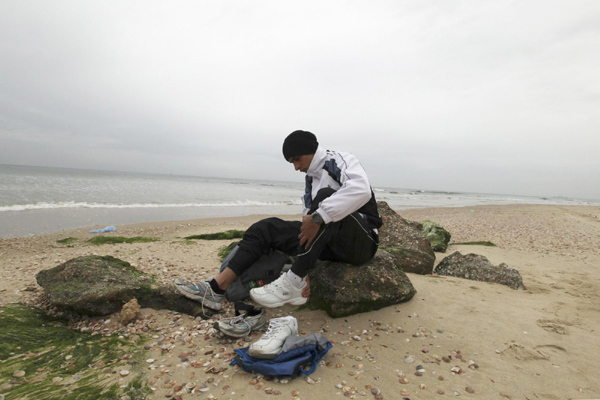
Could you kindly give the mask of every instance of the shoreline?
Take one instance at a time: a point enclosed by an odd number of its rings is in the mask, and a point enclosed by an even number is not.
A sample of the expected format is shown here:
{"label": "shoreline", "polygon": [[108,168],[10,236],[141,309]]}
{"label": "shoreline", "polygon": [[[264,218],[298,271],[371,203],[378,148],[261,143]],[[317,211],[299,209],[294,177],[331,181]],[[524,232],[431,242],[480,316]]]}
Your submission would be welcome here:
{"label": "shoreline", "polygon": [[116,226],[124,226],[145,223],[178,222],[193,220],[229,217],[235,218],[247,215],[253,215],[273,213],[283,215],[293,215],[298,213],[299,206],[268,206],[250,207],[218,207],[195,209],[197,208],[160,208],[122,209],[104,209],[100,208],[88,209],[84,208],[76,209],[51,209],[16,211],[4,211],[0,213],[0,239],[37,236],[87,228],[88,230],[111,225]]}
{"label": "shoreline", "polygon": [[[225,218],[265,217],[276,216],[283,218],[293,218],[299,215],[298,206],[270,206],[236,208],[226,207],[202,208],[200,213],[192,208],[156,209],[63,209],[12,211],[7,211],[0,213],[0,239],[9,239],[31,237],[63,233],[67,234],[71,231],[88,230],[110,226],[128,226],[144,224],[178,223]],[[592,208],[600,206],[592,204],[586,205],[531,204],[514,203],[516,204],[490,204],[432,207],[392,207],[397,213],[413,215],[427,215],[428,210],[453,210],[472,209],[490,207],[568,207]],[[434,211],[434,215],[440,212]],[[30,233],[32,230],[38,233]]]}
{"label": "shoreline", "polygon": [[[587,399],[600,398],[600,385],[597,381],[597,355],[600,351],[600,241],[600,206],[501,205],[400,210],[399,214],[406,219],[418,221],[430,219],[445,227],[453,236],[447,253],[436,253],[436,264],[454,251],[484,255],[495,265],[504,262],[521,273],[526,290],[516,291],[504,286],[444,276],[407,274],[417,290],[415,297],[408,302],[369,313],[334,320],[321,311],[299,310],[292,306],[267,311],[269,318],[291,314],[295,316],[305,334],[325,329],[334,346],[324,359],[330,366],[322,365],[310,376],[314,384],[297,377],[286,384],[278,381],[264,382],[288,397],[296,389],[302,399],[343,394],[337,385],[356,389],[355,398],[373,398],[366,386],[378,387],[385,398],[438,399],[459,393],[462,398],[501,398],[502,393],[512,398]],[[178,278],[197,281],[214,275],[219,269],[217,250],[231,241],[196,241],[187,245],[182,238],[188,235],[246,228],[265,215],[222,217],[181,221],[155,222],[117,226],[116,236],[155,236],[163,238],[161,242],[94,246],[84,243],[91,236],[88,227],[44,235],[0,239],[0,307],[15,302],[34,304],[40,293],[35,281],[36,273],[78,256],[90,254],[109,255],[122,259],[165,282]],[[188,348],[174,338],[182,332],[194,332],[197,321],[168,311],[143,309],[142,316],[151,323],[148,356],[169,367],[169,379],[181,383],[190,382],[190,371],[177,356]],[[199,385],[211,376],[217,379],[209,392],[220,399],[263,399],[266,393],[248,384],[254,376],[231,367],[226,373],[216,376],[197,369],[194,379]],[[153,399],[165,398],[169,390],[161,379],[155,378],[157,372],[146,367],[148,384],[155,389]],[[435,362],[434,356],[447,356],[457,352],[480,365],[475,371],[457,359],[451,363]],[[202,354],[217,344],[201,338],[191,344]],[[176,348],[163,355],[156,339],[159,335]],[[497,247],[451,244],[471,241],[492,241]],[[79,241],[71,246],[57,244],[56,240],[69,236],[78,237]],[[423,377],[414,376],[415,368],[420,362],[426,371]],[[458,364],[466,372],[454,376],[449,369]],[[401,370],[410,383],[403,385],[397,381]],[[232,304],[228,305],[220,317],[233,315]],[[417,359],[413,365],[402,361],[407,354]],[[235,343],[224,345],[228,351],[241,346]],[[297,214],[281,216],[288,219],[299,218]],[[473,387],[475,394],[469,394],[465,387]],[[416,332],[424,332],[427,336],[415,337]],[[363,337],[362,341],[353,340],[356,335]],[[405,389],[410,395],[400,395]],[[184,399],[197,397],[187,394]]]}

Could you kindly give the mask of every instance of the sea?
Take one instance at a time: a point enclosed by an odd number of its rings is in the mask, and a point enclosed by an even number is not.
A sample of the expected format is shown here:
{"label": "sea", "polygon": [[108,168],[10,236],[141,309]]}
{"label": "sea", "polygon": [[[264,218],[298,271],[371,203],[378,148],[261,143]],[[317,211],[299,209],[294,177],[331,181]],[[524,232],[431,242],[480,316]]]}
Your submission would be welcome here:
{"label": "sea", "polygon": [[[302,209],[301,196],[304,190],[303,179],[293,182],[191,176],[28,166],[0,165],[0,238],[19,237],[59,232],[63,230],[83,227],[100,228],[111,225],[115,226],[132,223],[184,220],[203,218],[255,215],[289,215],[300,214]],[[600,205],[600,201],[558,197],[554,198],[438,191],[385,187],[373,187],[377,200],[385,201],[395,210],[430,207],[464,207],[480,205],[524,204],[580,205]]]}

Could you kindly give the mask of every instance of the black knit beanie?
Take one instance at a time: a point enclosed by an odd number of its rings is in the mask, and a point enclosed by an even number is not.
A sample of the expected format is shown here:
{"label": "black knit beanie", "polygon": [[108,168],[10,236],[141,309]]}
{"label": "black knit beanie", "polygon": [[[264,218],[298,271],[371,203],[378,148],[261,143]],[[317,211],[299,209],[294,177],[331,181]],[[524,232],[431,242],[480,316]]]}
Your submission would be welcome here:
{"label": "black knit beanie", "polygon": [[316,136],[312,133],[307,131],[297,130],[287,136],[283,144],[283,155],[287,162],[290,158],[303,155],[314,154],[318,147],[318,142]]}

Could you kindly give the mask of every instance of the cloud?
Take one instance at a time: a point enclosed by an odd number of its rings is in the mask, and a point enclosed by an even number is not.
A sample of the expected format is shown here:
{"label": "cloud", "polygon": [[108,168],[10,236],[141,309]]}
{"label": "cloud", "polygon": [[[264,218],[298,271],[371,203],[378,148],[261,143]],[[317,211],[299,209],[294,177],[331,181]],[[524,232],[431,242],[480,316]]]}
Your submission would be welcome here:
{"label": "cloud", "polygon": [[600,183],[588,171],[600,170],[596,150],[600,144],[596,126],[600,126],[600,84],[596,77],[600,64],[599,4],[595,1],[561,2],[444,2],[348,1],[288,3],[275,1],[222,3],[174,2],[54,2],[23,1],[0,3],[0,156],[3,163],[110,169],[266,179],[297,180],[301,177],[281,159],[281,143],[286,134],[298,128],[314,131],[324,147],[355,152],[377,186],[600,198]]}

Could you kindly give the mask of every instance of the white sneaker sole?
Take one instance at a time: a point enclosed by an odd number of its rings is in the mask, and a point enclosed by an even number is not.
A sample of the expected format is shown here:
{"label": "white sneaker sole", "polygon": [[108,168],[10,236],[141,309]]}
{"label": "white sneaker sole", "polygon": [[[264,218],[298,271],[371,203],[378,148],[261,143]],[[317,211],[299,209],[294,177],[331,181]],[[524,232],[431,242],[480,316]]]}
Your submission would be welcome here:
{"label": "white sneaker sole", "polygon": [[269,353],[265,353],[261,350],[256,349],[252,349],[251,346],[249,350],[249,355],[252,357],[262,359],[274,359],[277,357],[278,353],[277,354]]}
{"label": "white sneaker sole", "polygon": [[253,301],[261,305],[262,306],[269,308],[274,308],[281,307],[286,304],[294,305],[297,306],[305,304],[308,300],[308,299],[304,297],[291,299],[289,300],[284,300],[280,302],[274,303],[266,303],[262,302],[254,296],[252,289],[250,292],[250,296]]}

